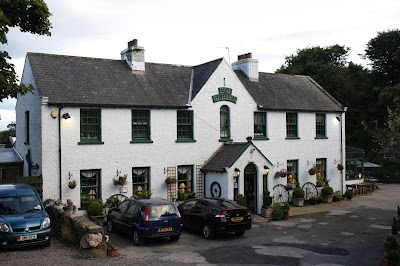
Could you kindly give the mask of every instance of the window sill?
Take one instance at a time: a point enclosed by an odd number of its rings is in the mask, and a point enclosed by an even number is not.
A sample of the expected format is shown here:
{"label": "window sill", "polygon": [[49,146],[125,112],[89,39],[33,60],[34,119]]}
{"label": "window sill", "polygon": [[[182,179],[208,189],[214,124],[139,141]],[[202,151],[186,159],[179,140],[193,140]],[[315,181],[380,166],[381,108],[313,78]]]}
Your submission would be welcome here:
{"label": "window sill", "polygon": [[219,139],[219,142],[232,142],[233,140],[229,138],[223,138]]}
{"label": "window sill", "polygon": [[268,137],[254,136],[253,140],[269,140],[269,138]]}
{"label": "window sill", "polygon": [[328,137],[324,136],[316,136],[315,139],[328,139]]}
{"label": "window sill", "polygon": [[134,144],[147,143],[153,143],[153,141],[151,140],[144,140],[146,139],[141,140],[137,139],[139,140],[134,140],[130,141],[130,144]]}
{"label": "window sill", "polygon": [[78,145],[101,145],[105,143],[101,141],[82,142],[83,141],[79,142],[78,141]]}
{"label": "window sill", "polygon": [[284,139],[289,140],[297,140],[301,138],[299,137],[287,137]]}
{"label": "window sill", "polygon": [[178,139],[174,142],[179,143],[191,143],[196,142],[196,140],[192,139]]}

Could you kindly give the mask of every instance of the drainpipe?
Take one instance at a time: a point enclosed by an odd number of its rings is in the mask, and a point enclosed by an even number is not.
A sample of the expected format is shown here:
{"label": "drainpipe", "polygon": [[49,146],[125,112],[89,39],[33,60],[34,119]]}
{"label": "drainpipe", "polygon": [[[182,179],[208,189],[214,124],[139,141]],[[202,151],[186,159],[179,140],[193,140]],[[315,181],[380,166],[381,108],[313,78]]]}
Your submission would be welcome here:
{"label": "drainpipe", "polygon": [[62,156],[61,147],[61,109],[64,107],[60,107],[58,110],[58,131],[59,139],[58,143],[59,161],[59,199],[62,200],[62,173],[61,169],[62,161],[61,154]]}

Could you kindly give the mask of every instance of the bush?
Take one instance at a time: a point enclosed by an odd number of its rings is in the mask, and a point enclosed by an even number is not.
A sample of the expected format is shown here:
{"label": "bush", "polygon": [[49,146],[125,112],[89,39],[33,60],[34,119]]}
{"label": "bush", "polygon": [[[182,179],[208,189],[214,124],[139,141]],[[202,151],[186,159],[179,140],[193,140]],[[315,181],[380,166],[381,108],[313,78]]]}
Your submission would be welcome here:
{"label": "bush", "polygon": [[398,262],[400,257],[399,253],[395,250],[390,250],[385,254],[385,258],[389,261],[387,262],[392,262],[396,263]]}
{"label": "bush", "polygon": [[398,242],[397,241],[396,237],[392,236],[394,235],[389,235],[386,239],[384,243],[384,245],[386,252],[390,251],[391,250],[398,250],[399,246]]}
{"label": "bush", "polygon": [[91,201],[87,209],[87,212],[89,216],[97,216],[102,214],[103,210],[103,205],[101,200],[94,200],[96,201]]}
{"label": "bush", "polygon": [[279,220],[281,219],[283,215],[283,211],[280,209],[273,209],[271,214],[274,218]]}
{"label": "bush", "polygon": [[293,195],[292,193],[293,198],[304,198],[305,194],[304,190],[302,188],[298,187],[296,187],[293,191]]}
{"label": "bush", "polygon": [[350,200],[353,198],[353,192],[349,190],[346,190],[345,195],[346,198]]}
{"label": "bush", "polygon": [[398,235],[398,231],[396,218],[394,216],[393,221],[392,227],[391,231],[392,229],[392,234],[394,235]]}
{"label": "bush", "polygon": [[323,187],[321,191],[322,195],[333,195],[333,188],[329,186],[324,186],[326,187]]}
{"label": "bush", "polygon": [[242,206],[247,206],[246,202],[246,198],[241,194],[239,194],[235,196],[235,199],[236,203]]}

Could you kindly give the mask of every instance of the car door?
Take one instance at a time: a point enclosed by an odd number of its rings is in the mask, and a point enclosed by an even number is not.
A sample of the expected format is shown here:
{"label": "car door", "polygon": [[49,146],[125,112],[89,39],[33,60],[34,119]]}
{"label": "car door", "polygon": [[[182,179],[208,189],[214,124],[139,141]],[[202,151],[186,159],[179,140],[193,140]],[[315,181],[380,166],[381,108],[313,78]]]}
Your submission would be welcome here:
{"label": "car door", "polygon": [[121,231],[125,230],[124,227],[123,219],[123,215],[126,211],[127,209],[130,205],[131,201],[130,200],[126,200],[121,203],[113,210],[112,210],[110,214],[110,218],[112,219],[113,225],[116,230],[121,230]]}
{"label": "car door", "polygon": [[193,208],[190,211],[190,222],[192,223],[193,227],[193,229],[197,230],[201,230],[205,223],[206,225],[207,221],[207,214],[206,212],[208,208],[208,204],[206,201],[200,200],[198,201],[197,201]]}
{"label": "car door", "polygon": [[191,200],[181,204],[178,208],[181,215],[182,221],[182,222],[185,228],[192,229],[194,229],[191,220],[192,220],[191,215],[191,209],[193,208],[197,201],[195,200]]}
{"label": "car door", "polygon": [[121,230],[126,233],[131,234],[133,231],[133,227],[134,221],[136,218],[135,216],[140,205],[136,202],[131,202],[131,203],[124,214],[122,215],[121,219],[123,228]]}

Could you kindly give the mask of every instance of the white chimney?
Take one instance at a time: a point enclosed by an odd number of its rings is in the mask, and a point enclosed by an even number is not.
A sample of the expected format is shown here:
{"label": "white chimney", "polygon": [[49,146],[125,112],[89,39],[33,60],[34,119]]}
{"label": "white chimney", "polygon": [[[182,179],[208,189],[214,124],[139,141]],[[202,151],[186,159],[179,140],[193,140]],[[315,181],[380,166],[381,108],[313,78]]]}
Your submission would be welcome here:
{"label": "white chimney", "polygon": [[128,65],[132,70],[132,72],[141,71],[139,72],[144,72],[145,70],[145,63],[144,52],[145,52],[144,48],[137,45],[138,42],[137,39],[133,39],[132,41],[128,42],[128,48],[124,49],[121,53],[121,60],[125,60]]}
{"label": "white chimney", "polygon": [[235,70],[240,70],[252,81],[259,81],[258,62],[260,62],[256,59],[252,59],[252,53],[246,53],[248,54],[243,54],[238,56],[238,61],[232,63],[232,69]]}

